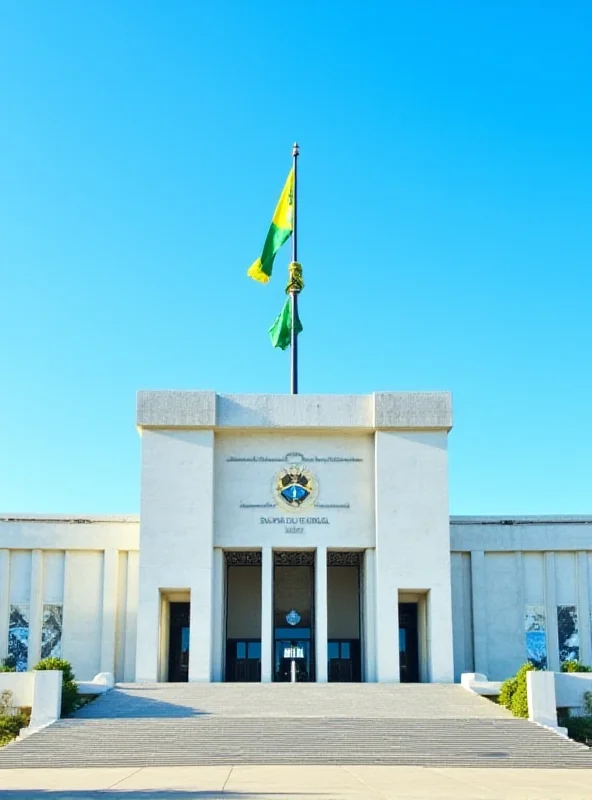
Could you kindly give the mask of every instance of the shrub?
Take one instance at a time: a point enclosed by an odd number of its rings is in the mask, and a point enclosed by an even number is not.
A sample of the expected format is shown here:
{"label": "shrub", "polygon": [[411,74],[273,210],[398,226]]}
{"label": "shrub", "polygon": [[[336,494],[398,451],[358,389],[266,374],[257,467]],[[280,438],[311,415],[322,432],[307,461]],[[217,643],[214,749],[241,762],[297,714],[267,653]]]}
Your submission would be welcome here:
{"label": "shrub", "polygon": [[569,716],[561,720],[561,724],[567,728],[569,737],[581,743],[590,745],[592,742],[592,716]]}
{"label": "shrub", "polygon": [[498,702],[512,712],[515,717],[528,718],[528,708],[527,693],[526,676],[529,671],[536,670],[536,668],[532,663],[528,662],[521,666],[515,676],[505,681],[501,687]]}
{"label": "shrub", "polygon": [[583,664],[576,660],[569,660],[561,663],[561,672],[566,673],[572,673],[581,672],[588,673],[592,672],[592,667]]}
{"label": "shrub", "polygon": [[498,699],[498,703],[511,711],[513,697],[515,693],[517,684],[516,677],[511,677],[502,683]]}
{"label": "shrub", "polygon": [[0,695],[0,716],[5,716],[10,714],[13,707],[12,702],[13,693],[9,690],[4,690]]}
{"label": "shrub", "polygon": [[0,746],[7,744],[19,735],[20,730],[28,725],[29,720],[27,715],[21,711],[19,711],[13,714],[0,716]]}
{"label": "shrub", "polygon": [[14,662],[14,658],[12,656],[8,656],[8,657],[2,660],[0,664],[0,673],[7,673],[16,672],[16,666]]}
{"label": "shrub", "polygon": [[71,665],[67,660],[56,658],[47,658],[40,661],[34,668],[36,670],[58,670],[62,671],[62,697],[61,712],[62,716],[67,716],[78,708],[79,704],[79,696],[74,673]]}

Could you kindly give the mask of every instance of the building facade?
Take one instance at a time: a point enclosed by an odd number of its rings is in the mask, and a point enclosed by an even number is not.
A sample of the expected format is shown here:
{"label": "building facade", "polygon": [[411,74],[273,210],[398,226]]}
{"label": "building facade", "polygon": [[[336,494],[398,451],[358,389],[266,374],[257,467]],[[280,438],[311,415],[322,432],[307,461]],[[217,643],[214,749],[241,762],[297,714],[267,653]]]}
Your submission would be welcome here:
{"label": "building facade", "polygon": [[448,393],[380,393],[364,396],[218,395],[212,392],[139,392],[137,422],[142,438],[140,517],[80,518],[7,514],[0,518],[0,658],[9,656],[23,670],[44,657],[57,654],[71,661],[79,679],[88,680],[99,672],[113,672],[119,681],[454,681],[465,671],[483,672],[492,680],[508,678],[527,658],[553,669],[569,657],[592,663],[591,607],[592,518],[449,518],[447,437],[452,425],[451,399]]}

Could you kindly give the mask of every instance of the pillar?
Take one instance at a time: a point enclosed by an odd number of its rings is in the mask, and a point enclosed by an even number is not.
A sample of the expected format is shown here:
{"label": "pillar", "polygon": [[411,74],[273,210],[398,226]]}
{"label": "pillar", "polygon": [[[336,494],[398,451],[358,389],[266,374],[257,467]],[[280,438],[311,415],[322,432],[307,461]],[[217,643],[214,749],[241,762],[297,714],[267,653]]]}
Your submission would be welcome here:
{"label": "pillar", "polygon": [[578,597],[578,617],[580,641],[580,661],[585,664],[591,664],[592,658],[590,620],[590,601],[588,581],[588,553],[583,551],[577,553],[577,575]]}
{"label": "pillar", "polygon": [[273,611],[274,607],[273,584],[273,551],[271,547],[262,548],[261,593],[261,682],[273,682]]}
{"label": "pillar", "polygon": [[43,616],[43,551],[35,548],[32,552],[31,572],[29,618],[28,661],[28,670],[31,670],[38,662],[41,658],[41,647]]}
{"label": "pillar", "polygon": [[555,559],[555,552],[545,552],[544,556],[545,576],[545,601],[547,636],[548,649],[547,658],[547,669],[554,671],[560,671],[560,659],[559,652],[556,584]]}
{"label": "pillar", "polygon": [[489,676],[489,671],[487,645],[488,632],[487,627],[487,598],[485,568],[485,551],[475,550],[471,552],[471,583],[472,599],[474,671]]}
{"label": "pillar", "polygon": [[225,624],[225,554],[221,548],[214,549],[212,591],[213,591],[212,608],[212,682],[222,682],[224,678]]}
{"label": "pillar", "polygon": [[129,551],[127,562],[127,584],[125,618],[125,649],[124,672],[124,680],[133,683],[136,679],[136,648],[137,626],[138,587],[139,575],[139,551]]}
{"label": "pillar", "polygon": [[7,657],[8,651],[9,620],[10,608],[10,589],[9,576],[10,558],[8,549],[2,549],[0,552],[0,661]]}
{"label": "pillar", "polygon": [[364,553],[363,566],[363,627],[364,677],[364,682],[376,682],[377,678],[376,669],[376,622],[375,599],[376,588],[375,577],[375,549],[366,549]]}
{"label": "pillar", "polygon": [[112,548],[104,551],[103,572],[103,604],[100,671],[115,674],[115,657],[117,606],[118,586],[119,554],[116,549]]}
{"label": "pillar", "polygon": [[328,679],[328,649],[327,645],[328,623],[327,596],[327,548],[323,546],[316,549],[315,577],[315,641],[316,663],[316,683],[326,683]]}

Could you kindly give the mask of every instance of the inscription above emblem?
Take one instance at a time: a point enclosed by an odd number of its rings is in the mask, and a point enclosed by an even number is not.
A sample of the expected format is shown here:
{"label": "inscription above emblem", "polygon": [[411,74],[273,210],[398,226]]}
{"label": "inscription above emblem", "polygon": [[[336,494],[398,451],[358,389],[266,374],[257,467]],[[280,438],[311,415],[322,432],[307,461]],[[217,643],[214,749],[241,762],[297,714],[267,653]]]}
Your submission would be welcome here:
{"label": "inscription above emblem", "polygon": [[298,464],[292,464],[278,473],[274,485],[274,495],[277,504],[287,510],[304,508],[314,505],[318,491],[317,481],[311,472],[303,466]]}

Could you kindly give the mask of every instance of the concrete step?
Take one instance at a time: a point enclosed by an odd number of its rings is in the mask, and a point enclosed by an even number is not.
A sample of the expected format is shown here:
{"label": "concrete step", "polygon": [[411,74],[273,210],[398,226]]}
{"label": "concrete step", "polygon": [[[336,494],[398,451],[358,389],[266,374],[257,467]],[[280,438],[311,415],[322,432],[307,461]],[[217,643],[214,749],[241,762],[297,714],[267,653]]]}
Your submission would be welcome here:
{"label": "concrete step", "polygon": [[471,694],[458,685],[436,684],[242,684],[186,684],[119,684],[115,690],[94,702],[78,713],[81,718],[139,717],[143,718],[192,716],[200,714],[236,717],[281,717],[436,718],[513,718],[505,709],[484,698]]}
{"label": "concrete step", "polygon": [[35,735],[0,750],[0,768],[158,766],[254,764],[363,764],[486,767],[592,768],[591,750],[525,721],[514,719],[503,709],[456,686],[342,685],[166,685],[123,685],[87,706],[72,718],[61,721]]}

